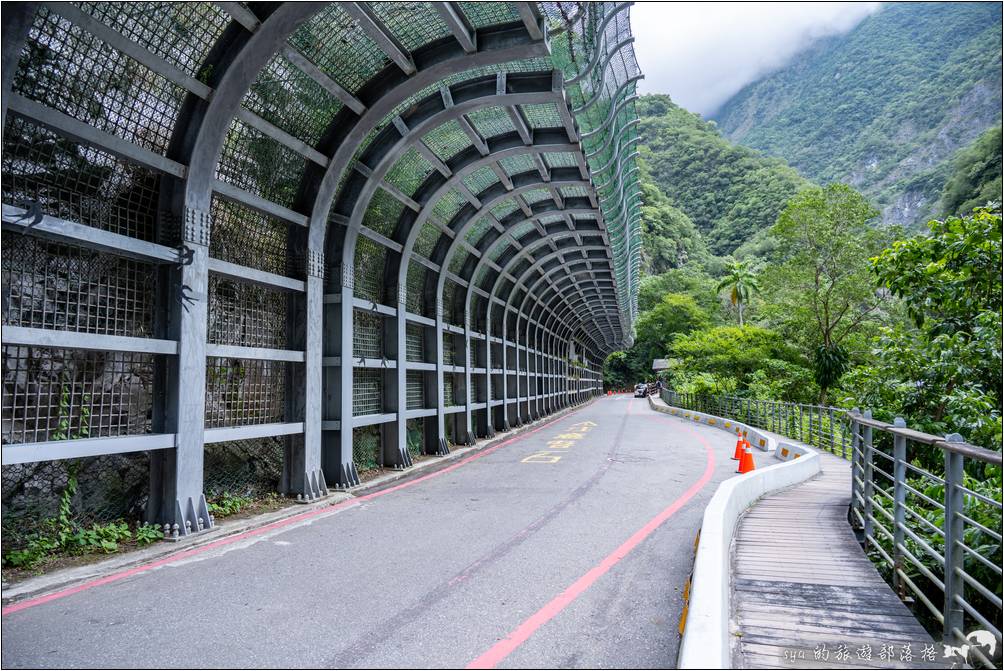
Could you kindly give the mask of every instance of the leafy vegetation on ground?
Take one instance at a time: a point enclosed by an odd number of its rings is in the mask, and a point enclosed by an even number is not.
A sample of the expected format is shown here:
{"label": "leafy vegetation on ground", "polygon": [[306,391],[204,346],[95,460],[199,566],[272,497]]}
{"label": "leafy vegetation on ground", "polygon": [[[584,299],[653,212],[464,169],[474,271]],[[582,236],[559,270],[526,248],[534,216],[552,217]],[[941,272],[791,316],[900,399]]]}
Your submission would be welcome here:
{"label": "leafy vegetation on ground", "polygon": [[921,224],[944,210],[937,204],[950,172],[953,155],[1001,120],[1001,5],[997,3],[889,3],[847,34],[822,40],[785,67],[750,84],[723,105],[714,117],[727,138],[785,160],[803,175],[819,183],[846,181],[862,192],[883,211],[884,223]]}
{"label": "leafy vegetation on ground", "polygon": [[221,518],[233,515],[238,513],[250,506],[255,501],[251,497],[242,495],[233,494],[225,491],[218,495],[207,499],[207,504],[209,512],[216,518]]}
{"label": "leafy vegetation on ground", "polygon": [[33,569],[46,561],[64,557],[100,553],[112,553],[120,550],[120,544],[132,541],[141,546],[163,538],[163,533],[158,527],[138,523],[131,529],[129,524],[121,520],[101,524],[81,525],[73,516],[72,501],[77,489],[76,465],[69,469],[68,482],[61,495],[57,517],[42,520],[38,530],[27,536],[21,546],[3,553],[3,568]]}

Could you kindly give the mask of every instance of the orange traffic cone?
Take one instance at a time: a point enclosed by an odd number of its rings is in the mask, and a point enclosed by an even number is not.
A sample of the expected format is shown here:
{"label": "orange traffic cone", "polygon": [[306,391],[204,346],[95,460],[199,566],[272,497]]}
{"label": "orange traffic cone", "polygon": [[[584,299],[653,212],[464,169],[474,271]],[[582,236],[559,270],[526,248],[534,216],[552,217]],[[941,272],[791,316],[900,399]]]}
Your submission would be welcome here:
{"label": "orange traffic cone", "polygon": [[737,473],[742,474],[755,470],[755,464],[754,462],[750,444],[744,440],[745,443],[744,450],[741,457],[737,471]]}
{"label": "orange traffic cone", "polygon": [[743,453],[744,445],[744,439],[740,431],[737,431],[737,442],[735,448],[734,454],[731,460],[740,460]]}

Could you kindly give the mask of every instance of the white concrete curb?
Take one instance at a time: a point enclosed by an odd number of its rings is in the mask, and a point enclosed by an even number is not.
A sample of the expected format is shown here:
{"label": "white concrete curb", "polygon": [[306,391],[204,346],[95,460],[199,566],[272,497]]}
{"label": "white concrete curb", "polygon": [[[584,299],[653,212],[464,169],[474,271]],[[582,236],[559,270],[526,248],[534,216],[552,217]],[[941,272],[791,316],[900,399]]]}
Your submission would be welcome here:
{"label": "white concrete curb", "polygon": [[[689,606],[679,651],[677,667],[681,669],[732,669],[729,623],[731,613],[730,550],[735,528],[741,514],[760,497],[805,481],[820,472],[820,457],[814,450],[798,447],[800,458],[785,461],[722,481],[706,508],[703,517],[690,592]],[[650,406],[655,410],[733,432],[737,425],[748,430],[751,444],[776,453],[781,448],[774,438],[734,421],[669,406],[659,408],[650,396]],[[780,446],[793,447],[788,443],[781,442]]]}

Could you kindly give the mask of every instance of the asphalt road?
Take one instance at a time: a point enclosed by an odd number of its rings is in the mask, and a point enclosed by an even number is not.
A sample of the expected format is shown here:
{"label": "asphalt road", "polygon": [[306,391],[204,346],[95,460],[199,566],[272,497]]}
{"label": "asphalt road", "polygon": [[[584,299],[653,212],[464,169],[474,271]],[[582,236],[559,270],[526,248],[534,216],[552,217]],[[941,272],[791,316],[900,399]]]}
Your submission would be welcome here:
{"label": "asphalt road", "polygon": [[460,465],[345,505],[337,512],[187,558],[2,616],[2,663],[4,667],[466,667],[523,667],[662,668],[675,666],[683,586],[693,563],[693,543],[703,509],[718,482],[734,474],[733,442],[726,433],[652,412],[644,400],[608,396],[516,440],[464,460]]}

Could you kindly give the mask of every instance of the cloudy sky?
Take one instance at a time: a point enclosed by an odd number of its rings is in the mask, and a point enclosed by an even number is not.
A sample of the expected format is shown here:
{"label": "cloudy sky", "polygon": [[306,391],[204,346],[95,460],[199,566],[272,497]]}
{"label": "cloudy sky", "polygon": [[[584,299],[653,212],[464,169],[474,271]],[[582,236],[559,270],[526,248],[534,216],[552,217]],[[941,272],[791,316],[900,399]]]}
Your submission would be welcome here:
{"label": "cloudy sky", "polygon": [[677,103],[690,110],[708,116],[745,84],[785,64],[819,38],[848,31],[868,15],[876,11],[881,3],[825,2],[732,2],[710,3],[688,2],[638,2],[631,8],[631,15],[636,54],[645,77],[639,87],[641,93],[669,93]]}

